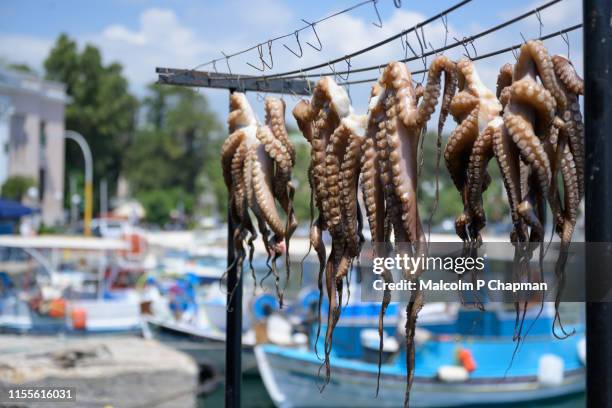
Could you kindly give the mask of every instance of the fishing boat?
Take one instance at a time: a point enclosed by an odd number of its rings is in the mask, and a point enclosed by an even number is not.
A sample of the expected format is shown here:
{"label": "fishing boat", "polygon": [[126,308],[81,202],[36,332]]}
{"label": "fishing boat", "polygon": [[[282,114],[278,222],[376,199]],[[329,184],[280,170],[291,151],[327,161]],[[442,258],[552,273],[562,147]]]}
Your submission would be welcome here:
{"label": "fishing boat", "polygon": [[143,271],[139,262],[125,256],[130,250],[130,244],[124,240],[94,237],[42,236],[31,237],[1,236],[0,241],[2,256],[0,267],[3,288],[0,298],[0,332],[47,334],[63,333],[87,335],[91,334],[114,333],[136,334],[141,332],[139,297],[132,285]]}
{"label": "fishing boat", "polygon": [[[515,314],[498,306],[484,312],[460,308],[453,322],[432,323],[419,326],[417,335],[415,374],[409,405],[416,407],[454,407],[470,405],[488,406],[539,401],[565,396],[583,391],[585,386],[585,349],[584,332],[580,325],[574,326],[575,334],[564,340],[555,339],[551,333],[554,312],[548,303],[539,317],[537,307],[527,313],[523,327],[529,327],[529,333],[522,339],[519,347],[512,340],[515,324]],[[376,398],[378,367],[372,353],[368,356],[365,351],[373,346],[366,336],[361,336],[363,345],[348,353],[334,340],[331,359],[332,375],[323,392],[317,392],[324,380],[320,376],[321,361],[313,351],[270,345],[256,346],[255,353],[260,374],[271,398],[277,407],[346,406],[349,400],[352,407],[399,406],[403,404],[406,380],[405,351],[401,349],[390,356],[381,368],[380,391]],[[334,339],[344,337],[339,326],[334,333]]]}
{"label": "fishing boat", "polygon": [[[151,304],[150,313],[143,314],[144,332],[145,337],[152,338],[189,355],[201,366],[209,368],[215,375],[225,372],[225,320],[226,308],[225,304],[226,292],[221,290],[218,283],[195,287],[191,283],[184,280],[180,280],[169,286],[162,285],[162,296],[155,296],[157,300]],[[253,301],[247,296],[243,304],[242,365],[244,373],[257,369],[253,350],[255,343],[255,335],[250,326],[253,318],[252,307]],[[265,295],[254,302],[256,307],[260,307],[259,303],[266,302],[275,305],[276,299],[269,300]],[[210,321],[209,316],[215,319]]]}
{"label": "fishing boat", "polygon": [[[208,367],[215,374],[225,373],[225,333],[210,327],[205,327],[169,320],[160,320],[148,315],[142,318],[146,324],[144,331],[144,337],[154,339],[170,347],[185,353],[191,357],[198,365]],[[242,369],[244,373],[251,373],[255,371],[257,366],[254,355],[255,335],[253,331],[246,331],[242,337]]]}

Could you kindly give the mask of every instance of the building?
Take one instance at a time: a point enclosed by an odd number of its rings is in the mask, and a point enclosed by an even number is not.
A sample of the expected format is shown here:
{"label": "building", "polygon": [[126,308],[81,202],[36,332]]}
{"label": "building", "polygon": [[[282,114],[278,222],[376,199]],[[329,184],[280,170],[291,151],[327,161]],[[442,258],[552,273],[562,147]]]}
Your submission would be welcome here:
{"label": "building", "polygon": [[64,85],[60,83],[44,80],[33,74],[14,71],[0,66],[0,185],[9,177],[17,175],[29,176],[36,180],[37,185],[33,195],[28,197],[28,204],[32,204],[40,209],[42,220],[46,225],[56,225],[64,221],[63,201],[65,152],[64,147],[64,115],[65,105],[68,101]]}

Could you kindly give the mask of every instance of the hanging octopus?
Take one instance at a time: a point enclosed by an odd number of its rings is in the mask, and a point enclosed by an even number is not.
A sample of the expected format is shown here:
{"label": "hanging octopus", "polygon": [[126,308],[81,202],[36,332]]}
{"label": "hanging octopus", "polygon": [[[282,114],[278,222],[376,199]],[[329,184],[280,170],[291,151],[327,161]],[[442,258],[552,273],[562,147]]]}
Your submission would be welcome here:
{"label": "hanging octopus", "polygon": [[464,205],[464,212],[456,219],[455,226],[457,235],[464,241],[474,243],[478,246],[481,241],[480,233],[486,222],[482,199],[482,194],[487,188],[491,180],[486,168],[493,155],[493,134],[500,132],[503,123],[500,116],[502,106],[495,95],[481,81],[474,65],[469,59],[462,59],[457,64],[459,83],[459,91],[452,100],[450,108],[451,113],[458,125],[451,134],[444,153],[446,164],[452,180],[460,194]]}
{"label": "hanging octopus", "polygon": [[[559,312],[559,307],[562,291],[564,286],[565,268],[568,256],[568,251],[577,219],[580,204],[584,191],[584,128],[579,103],[579,96],[584,94],[584,81],[579,77],[570,61],[563,56],[555,55],[552,59],[555,73],[567,100],[566,110],[559,113],[566,127],[558,131],[555,149],[556,169],[560,170],[563,189],[563,200],[559,196],[558,192],[555,188],[551,197],[552,202],[551,206],[555,211],[555,229],[560,238],[561,244],[555,270],[558,281],[555,303],[555,319],[553,323],[553,333],[556,337],[564,338],[574,333],[569,333],[564,329]],[[557,322],[563,335],[558,335],[555,329]],[[552,184],[556,186],[556,179],[553,172]]]}
{"label": "hanging octopus", "polygon": [[[258,237],[257,231],[261,234],[268,256],[268,260],[272,259],[271,271],[275,276],[278,295],[281,306],[283,297],[279,282],[280,278],[275,265],[276,260],[284,251],[279,244],[284,240],[288,241],[297,225],[292,206],[293,188],[290,181],[292,168],[294,163],[294,150],[287,137],[284,121],[284,102],[273,98],[266,98],[266,126],[259,125],[245,95],[240,93],[233,93],[230,97],[230,112],[228,123],[231,134],[222,145],[221,158],[224,178],[230,197],[230,215],[234,223],[233,240],[237,270],[241,272],[245,254],[243,243],[246,239],[249,247],[249,261],[252,261],[254,249],[253,241]],[[282,220],[277,208],[277,202],[285,213],[286,221]],[[253,225],[249,210],[254,214],[257,224],[257,229]],[[285,254],[288,264],[288,254],[285,250]],[[251,273],[255,274],[251,265]]]}
{"label": "hanging octopus", "polygon": [[[389,63],[371,92],[365,139],[362,150],[362,187],[367,216],[373,240],[382,246],[382,252],[390,252],[390,237],[393,232],[397,252],[406,252],[414,256],[423,256],[426,251],[426,241],[417,207],[417,176],[418,144],[426,124],[434,111],[441,92],[440,79],[443,71],[445,75],[445,86],[438,128],[441,133],[456,86],[456,65],[445,56],[437,56],[430,65],[426,87],[421,89],[413,87],[410,73],[405,65],[397,62]],[[409,392],[414,375],[414,338],[417,315],[423,304],[423,296],[419,290],[414,290],[406,309],[407,316],[406,333],[407,382],[405,405],[409,403]],[[379,320],[380,350],[383,346],[382,328],[385,311],[391,299],[390,291],[385,291]],[[405,279],[419,279],[420,271],[403,271]],[[385,271],[382,276],[387,283],[393,279],[390,271]],[[379,377],[381,362],[379,358]]]}
{"label": "hanging octopus", "polygon": [[564,187],[564,198],[563,202],[557,197],[553,197],[558,214],[556,229],[563,243],[570,242],[576,222],[579,205],[584,193],[584,127],[579,102],[579,96],[584,94],[584,81],[579,77],[570,61],[563,56],[555,55],[552,59],[554,70],[567,101],[566,110],[559,113],[565,125],[565,131],[560,133],[556,146],[557,156],[559,158],[558,169],[561,173],[562,182]]}
{"label": "hanging octopus", "polygon": [[[543,227],[545,215],[545,205],[550,193],[555,190],[553,181],[553,171],[556,166],[554,140],[557,132],[565,133],[565,126],[557,115],[557,110],[564,111],[567,105],[567,99],[556,78],[551,59],[542,43],[538,41],[529,41],[522,46],[517,62],[514,67],[511,85],[507,86],[507,102],[504,109],[504,130],[496,140],[496,155],[504,180],[515,225],[513,232],[513,241],[526,242],[542,242],[544,234]],[[556,205],[552,203],[553,213],[557,214]],[[539,76],[541,83],[536,80]]]}
{"label": "hanging octopus", "polygon": [[[294,110],[294,115],[302,132],[311,145],[311,166],[309,170],[309,176],[318,213],[318,217],[311,228],[311,243],[318,255],[320,264],[318,281],[320,293],[319,306],[319,331],[324,274],[329,307],[325,341],[325,353],[326,383],[330,377],[329,359],[333,337],[333,331],[339,319],[343,295],[343,280],[348,278],[348,273],[354,260],[359,254],[364,239],[361,233],[361,216],[357,198],[358,179],[360,175],[359,156],[363,139],[365,116],[354,115],[347,93],[328,77],[324,77],[316,84],[311,102],[301,101]],[[322,242],[323,231],[328,231],[332,239],[331,253],[326,261],[325,247]]]}
{"label": "hanging octopus", "polygon": [[[552,211],[554,228],[561,240],[561,246],[555,269],[559,283],[555,306],[556,310],[552,333],[557,336],[554,324],[558,321],[564,336],[568,335],[561,324],[558,310],[568,247],[572,236],[583,191],[583,178],[584,148],[582,119],[577,97],[583,92],[583,83],[568,60],[560,56],[550,57],[541,41],[529,41],[522,46],[511,77],[507,75],[508,67],[503,68],[498,83],[498,93],[504,106],[504,128],[494,139],[494,150],[502,175],[510,206],[514,227],[511,238],[517,247],[520,243],[533,243],[540,246],[540,263],[543,258],[544,227],[547,201]],[[523,244],[521,248],[527,248],[521,257],[530,259],[532,248]],[[563,198],[558,189],[558,176],[559,172],[563,186]],[[520,339],[522,323],[514,336]],[[515,302],[518,323],[519,307]]]}

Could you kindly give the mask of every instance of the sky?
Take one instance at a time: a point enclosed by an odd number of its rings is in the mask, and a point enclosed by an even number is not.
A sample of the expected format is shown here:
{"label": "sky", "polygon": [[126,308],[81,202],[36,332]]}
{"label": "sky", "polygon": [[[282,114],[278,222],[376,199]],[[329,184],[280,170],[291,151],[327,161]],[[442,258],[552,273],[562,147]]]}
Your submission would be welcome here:
{"label": "sky", "polygon": [[[146,85],[156,80],[155,67],[193,68],[211,59],[243,49],[279,35],[290,33],[304,25],[301,19],[313,21],[356,4],[361,0],[326,1],[252,0],[235,0],[220,2],[193,0],[156,1],[140,0],[3,0],[0,4],[0,59],[14,63],[25,63],[42,73],[44,60],[58,35],[65,33],[76,40],[81,48],[89,42],[100,48],[105,62],[119,62],[123,67],[132,92],[139,97],[146,95]],[[377,9],[382,19],[382,29],[374,25],[379,20],[372,2],[316,25],[323,48],[319,53],[305,43],[318,44],[311,30],[299,34],[304,56],[297,58],[284,48],[283,43],[297,51],[298,47],[294,37],[272,43],[273,68],[265,73],[280,72],[320,63],[360,49],[406,29],[458,2],[458,0],[430,1],[401,1],[401,8],[395,8],[393,0],[378,0]],[[474,0],[448,16],[448,34],[440,19],[425,27],[425,38],[436,49],[447,42],[477,33],[547,2],[547,0],[509,0],[503,1]],[[513,26],[477,40],[474,45],[478,54],[482,54],[522,42],[522,36],[529,39],[539,36],[540,28],[543,35],[582,22],[581,0],[563,0],[540,13],[541,25],[534,15]],[[398,39],[372,52],[355,58],[350,62],[353,68],[383,64],[404,57],[405,51]],[[494,90],[496,76],[500,66],[515,59],[511,52],[500,56],[476,62],[477,70],[487,86]],[[253,75],[259,72],[246,64],[260,65],[257,50],[229,60],[232,72]],[[208,97],[215,112],[224,120],[227,114],[227,91],[206,89],[198,91]],[[365,113],[371,84],[350,86],[350,95],[356,111]],[[582,73],[582,29],[569,34],[570,56],[578,71]],[[569,48],[560,36],[546,42],[550,52],[566,55]],[[248,98],[262,119],[262,94],[249,93]],[[350,75],[349,80],[378,77],[378,70],[367,73]],[[465,50],[459,47],[444,53],[454,59],[460,59]],[[292,95],[284,95],[289,108],[298,100]],[[422,69],[423,63],[419,61],[408,64],[412,70]],[[418,48],[417,38],[413,36],[408,38],[414,48]],[[220,71],[228,71],[223,61],[215,67]],[[334,69],[346,70],[346,63],[338,63]],[[331,72],[327,67],[313,72]]]}

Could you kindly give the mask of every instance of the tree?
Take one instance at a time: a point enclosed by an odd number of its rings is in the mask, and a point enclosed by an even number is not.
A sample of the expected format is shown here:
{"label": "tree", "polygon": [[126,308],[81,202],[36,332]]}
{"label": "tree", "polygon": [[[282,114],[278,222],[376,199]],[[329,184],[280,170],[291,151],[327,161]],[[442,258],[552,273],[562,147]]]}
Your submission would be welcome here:
{"label": "tree", "polygon": [[27,192],[30,187],[36,186],[36,183],[33,177],[16,175],[7,178],[1,188],[1,197],[5,198],[10,200],[21,201]]}
{"label": "tree", "polygon": [[147,211],[148,221],[163,225],[168,221],[172,210],[182,207],[188,217],[198,212],[198,198],[205,192],[213,194],[219,207],[224,206],[227,198],[222,178],[219,159],[219,152],[224,136],[222,129],[204,96],[190,89],[152,85],[148,89],[149,93],[143,101],[145,123],[138,132],[126,155],[126,173],[132,192],[142,203]]}
{"label": "tree", "polygon": [[[44,63],[47,78],[65,83],[71,100],[66,109],[65,116],[66,128],[81,133],[86,139],[91,148],[94,161],[94,185],[99,185],[100,178],[106,178],[111,192],[115,189],[116,183],[123,166],[123,153],[129,146],[133,137],[138,100],[129,93],[127,80],[123,77],[121,65],[114,63],[104,66],[99,50],[95,47],[88,44],[80,54],[76,42],[63,33],[58,39]],[[66,143],[66,180],[74,173],[82,173],[83,169],[82,153],[74,143]],[[100,200],[94,199],[96,205]],[[96,197],[99,192],[95,189]]]}
{"label": "tree", "polygon": [[37,72],[28,65],[23,63],[10,63],[12,64],[8,64],[8,68],[12,69],[13,70],[25,73],[34,74]]}

